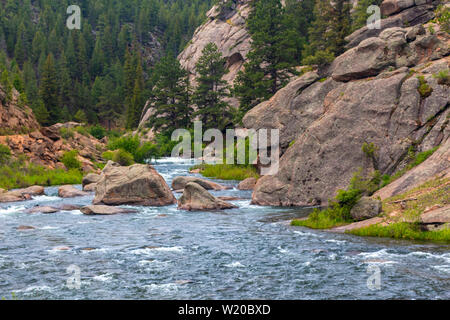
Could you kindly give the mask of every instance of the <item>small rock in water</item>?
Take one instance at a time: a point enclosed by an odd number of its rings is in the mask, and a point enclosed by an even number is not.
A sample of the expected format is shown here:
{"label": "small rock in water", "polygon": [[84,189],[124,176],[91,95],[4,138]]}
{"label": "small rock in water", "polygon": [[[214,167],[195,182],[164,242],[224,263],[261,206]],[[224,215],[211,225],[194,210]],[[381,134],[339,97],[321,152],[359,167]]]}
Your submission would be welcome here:
{"label": "small rock in water", "polygon": [[66,251],[70,250],[70,248],[65,246],[61,246],[63,247],[55,247],[54,250],[62,251]]}
{"label": "small rock in water", "polygon": [[111,215],[125,213],[134,213],[138,212],[136,210],[128,209],[117,207],[102,205],[90,205],[92,206],[88,206],[81,208],[81,212],[86,215]]}
{"label": "small rock in water", "polygon": [[89,195],[89,193],[81,191],[82,190],[77,189],[71,185],[67,185],[65,186],[61,186],[58,190],[58,196],[62,198],[67,198],[80,197],[84,196]]}
{"label": "small rock in water", "polygon": [[37,206],[33,208],[28,210],[27,213],[42,213],[46,214],[55,213],[59,211],[59,209],[57,208],[52,207],[48,206]]}
{"label": "small rock in water", "polygon": [[73,205],[65,204],[67,205],[63,205],[59,207],[60,210],[65,211],[72,211],[79,210],[83,207],[79,205]]}
{"label": "small rock in water", "polygon": [[16,229],[19,231],[34,230],[37,228],[30,226],[20,226]]}

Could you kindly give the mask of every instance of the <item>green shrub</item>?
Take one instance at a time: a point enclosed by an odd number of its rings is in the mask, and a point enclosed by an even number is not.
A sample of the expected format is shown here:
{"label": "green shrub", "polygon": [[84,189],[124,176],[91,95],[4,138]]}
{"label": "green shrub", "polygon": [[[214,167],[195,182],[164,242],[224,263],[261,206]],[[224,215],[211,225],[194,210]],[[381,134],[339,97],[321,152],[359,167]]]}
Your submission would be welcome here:
{"label": "green shrub", "polygon": [[61,162],[65,165],[67,169],[78,169],[81,167],[81,163],[80,162],[77,158],[78,154],[78,151],[76,150],[70,150],[72,151],[65,152],[62,157],[61,160]]}
{"label": "green shrub", "polygon": [[80,134],[85,136],[89,136],[89,131],[83,126],[78,126],[74,128],[74,132],[75,131]]}
{"label": "green shrub", "polygon": [[107,133],[105,128],[98,124],[94,126],[93,126],[89,129],[89,133],[94,137],[99,140],[100,140],[105,137]]}
{"label": "green shrub", "polygon": [[426,81],[424,77],[425,76],[418,76],[419,84],[418,91],[420,94],[422,98],[426,98],[430,96],[433,91],[433,90]]}
{"label": "green shrub", "polygon": [[155,144],[148,142],[147,142],[143,144],[136,150],[135,151],[133,156],[135,161],[138,163],[143,163],[147,160],[150,160],[158,157],[158,148]]}
{"label": "green shrub", "polygon": [[236,180],[240,181],[248,178],[253,177],[258,179],[259,177],[257,170],[254,166],[250,165],[238,165],[218,164],[214,165],[210,164],[203,164],[192,167],[191,169],[200,169],[202,175],[206,177],[219,179],[226,180]]}
{"label": "green shrub", "polygon": [[73,138],[74,138],[74,130],[69,128],[63,128],[65,127],[61,128],[60,129],[60,134],[62,138],[67,140]]}
{"label": "green shrub", "polygon": [[119,149],[119,150],[114,151],[112,160],[117,163],[118,163],[122,166],[129,166],[133,164],[134,163],[134,159],[132,154],[128,152],[123,149]]}
{"label": "green shrub", "polygon": [[330,64],[335,58],[333,54],[328,50],[324,50],[326,51],[317,51],[314,56],[309,56],[304,59],[303,60],[303,64],[306,65],[317,65],[320,67]]}
{"label": "green shrub", "polygon": [[103,159],[108,161],[109,160],[113,160],[114,152],[110,151],[105,151],[107,152],[102,153],[102,157]]}
{"label": "green shrub", "polygon": [[439,24],[442,30],[448,33],[450,33],[450,8],[440,5],[435,12],[436,18],[437,23]]}
{"label": "green shrub", "polygon": [[122,149],[132,154],[136,150],[140,147],[140,141],[138,135],[134,136],[128,135],[129,136],[124,136],[119,138],[115,138],[111,139],[107,146],[108,149],[114,151],[120,149]]}
{"label": "green shrub", "polygon": [[433,75],[434,78],[437,79],[437,82],[442,85],[446,85],[450,86],[450,80],[449,69],[445,69],[438,72],[438,73]]}
{"label": "green shrub", "polygon": [[11,151],[9,147],[5,145],[1,144],[0,145],[0,165],[3,165],[9,161],[11,157]]}

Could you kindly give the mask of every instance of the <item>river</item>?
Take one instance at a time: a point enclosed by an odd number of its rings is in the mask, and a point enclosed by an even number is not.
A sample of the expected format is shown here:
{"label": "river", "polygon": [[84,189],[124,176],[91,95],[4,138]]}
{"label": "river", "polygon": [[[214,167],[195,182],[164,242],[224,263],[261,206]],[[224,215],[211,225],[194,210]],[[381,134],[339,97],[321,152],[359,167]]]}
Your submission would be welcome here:
{"label": "river", "polygon": [[[0,298],[11,299],[13,293],[16,299],[450,299],[450,245],[359,237],[289,226],[290,219],[307,215],[310,209],[292,208],[258,207],[250,204],[251,192],[234,189],[212,193],[223,196],[236,196],[246,200],[231,201],[240,208],[219,212],[192,212],[178,211],[175,205],[166,207],[136,207],[140,213],[109,216],[84,216],[80,211],[62,212],[51,214],[29,214],[22,211],[36,205],[56,206],[63,204],[89,205],[94,196],[69,199],[58,199],[56,187],[46,188],[46,196],[39,196],[28,202],[0,204]],[[187,175],[192,162],[179,159],[161,159],[154,166],[170,185],[172,178],[178,175]],[[18,226],[34,226],[33,230],[18,231]],[[235,186],[237,182],[218,182]]]}

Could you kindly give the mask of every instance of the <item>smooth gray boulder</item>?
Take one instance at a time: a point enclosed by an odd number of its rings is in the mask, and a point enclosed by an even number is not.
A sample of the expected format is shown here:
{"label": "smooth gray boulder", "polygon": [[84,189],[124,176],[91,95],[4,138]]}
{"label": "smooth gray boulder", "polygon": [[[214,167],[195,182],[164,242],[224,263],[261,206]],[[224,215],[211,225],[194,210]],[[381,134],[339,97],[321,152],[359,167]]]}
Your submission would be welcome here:
{"label": "smooth gray boulder", "polygon": [[180,190],[184,189],[187,184],[191,182],[197,183],[197,184],[201,186],[207,190],[224,190],[228,188],[214,182],[196,177],[186,176],[178,176],[173,179],[172,184],[172,189],[175,190]]}
{"label": "smooth gray boulder", "polygon": [[356,221],[360,221],[369,219],[373,218],[377,216],[381,213],[382,209],[382,201],[368,197],[362,197],[351,210],[351,214],[352,218]]}
{"label": "smooth gray boulder", "polygon": [[58,196],[62,198],[69,198],[80,197],[84,196],[89,195],[89,193],[82,191],[78,189],[71,185],[67,185],[59,187],[58,192]]}

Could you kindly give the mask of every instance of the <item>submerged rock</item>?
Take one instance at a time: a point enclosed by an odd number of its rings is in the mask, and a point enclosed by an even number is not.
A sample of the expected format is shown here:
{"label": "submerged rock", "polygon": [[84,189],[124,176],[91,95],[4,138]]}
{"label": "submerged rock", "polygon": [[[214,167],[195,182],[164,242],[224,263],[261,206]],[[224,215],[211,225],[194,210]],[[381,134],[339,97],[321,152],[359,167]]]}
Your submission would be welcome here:
{"label": "submerged rock", "polygon": [[356,204],[352,209],[350,213],[353,219],[357,221],[360,221],[373,218],[377,216],[381,213],[382,209],[382,204],[380,200],[367,197],[362,197]]}
{"label": "submerged rock", "polygon": [[178,202],[178,209],[182,210],[195,211],[221,210],[226,209],[236,208],[236,206],[224,201],[217,198],[212,195],[204,188],[200,185],[194,182],[190,182],[185,186],[184,191],[182,196]]}
{"label": "submerged rock", "polygon": [[239,183],[238,188],[240,190],[253,190],[257,182],[257,179],[255,178],[248,178]]}
{"label": "submerged rock", "polygon": [[169,187],[161,175],[150,165],[137,164],[127,167],[116,166],[112,163],[108,163],[101,175],[96,187],[96,194],[93,203],[96,205],[101,204],[112,205],[131,204],[149,206],[163,206],[176,203],[176,200]]}
{"label": "submerged rock", "polygon": [[172,189],[175,190],[180,190],[184,189],[187,184],[191,182],[193,182],[201,186],[207,190],[224,190],[228,188],[226,187],[208,180],[195,177],[183,176],[178,176],[173,179],[172,184]]}
{"label": "submerged rock", "polygon": [[17,227],[18,232],[19,231],[33,230],[37,229],[35,227],[31,226],[21,226]]}
{"label": "submerged rock", "polygon": [[84,192],[76,188],[71,185],[65,185],[67,186],[63,186],[59,187],[58,192],[58,196],[64,198],[82,197],[83,196],[90,195],[86,192]]}
{"label": "submerged rock", "polygon": [[88,206],[81,208],[81,212],[86,215],[110,215],[126,213],[136,213],[137,211],[135,210],[116,207],[103,205],[90,205],[92,206]]}

